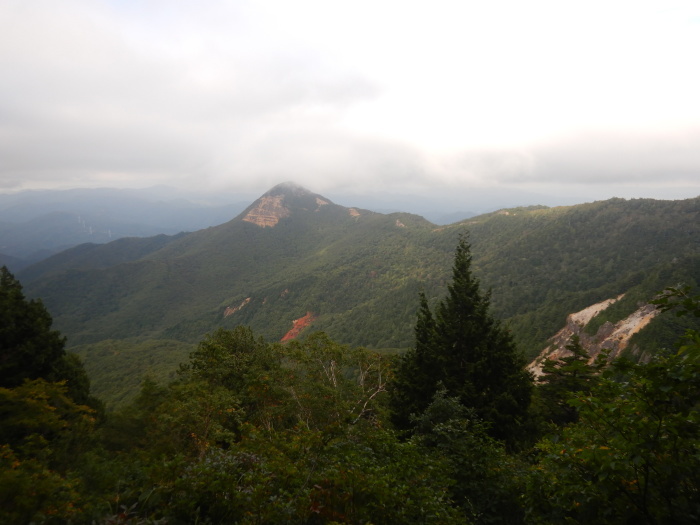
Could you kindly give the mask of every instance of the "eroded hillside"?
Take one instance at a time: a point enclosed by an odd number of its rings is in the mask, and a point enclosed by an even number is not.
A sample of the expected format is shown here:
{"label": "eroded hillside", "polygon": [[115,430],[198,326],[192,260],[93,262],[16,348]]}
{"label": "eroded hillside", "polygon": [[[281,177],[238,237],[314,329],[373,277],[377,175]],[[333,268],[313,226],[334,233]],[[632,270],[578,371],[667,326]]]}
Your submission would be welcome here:
{"label": "eroded hillside", "polygon": [[609,359],[614,359],[623,353],[629,346],[631,338],[647,326],[660,312],[654,305],[644,304],[627,317],[615,323],[605,322],[594,335],[590,335],[583,330],[593,318],[624,297],[623,294],[615,298],[611,298],[588,307],[567,317],[566,326],[551,338],[549,346],[527,367],[536,378],[541,376],[544,363],[547,359],[557,361],[564,357],[568,357],[572,353],[565,348],[571,341],[573,336],[578,336],[582,347],[589,353],[589,363],[593,363],[602,352],[606,352]]}

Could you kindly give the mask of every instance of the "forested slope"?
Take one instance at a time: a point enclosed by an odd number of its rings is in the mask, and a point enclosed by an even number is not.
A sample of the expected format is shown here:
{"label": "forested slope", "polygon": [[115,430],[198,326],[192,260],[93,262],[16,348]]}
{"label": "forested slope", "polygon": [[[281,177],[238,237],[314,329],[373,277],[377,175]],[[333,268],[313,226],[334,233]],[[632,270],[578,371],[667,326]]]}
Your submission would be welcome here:
{"label": "forested slope", "polygon": [[[280,340],[292,327],[294,321],[311,313],[314,320],[308,331],[323,330],[338,342],[382,349],[405,349],[413,343],[413,325],[421,290],[433,304],[448,278],[450,263],[458,236],[467,231],[472,247],[475,274],[492,293],[494,313],[507,323],[520,349],[532,358],[563,325],[568,314],[625,292],[629,298],[617,308],[649,300],[662,288],[682,282],[696,284],[700,241],[699,199],[668,201],[618,199],[560,208],[533,207],[504,210],[440,228],[418,216],[407,214],[380,214],[336,205],[324,198],[295,185],[281,185],[268,192],[236,218],[224,224],[182,236],[143,240],[127,239],[105,245],[78,248],[45,261],[40,269],[30,268],[23,273],[36,278],[26,286],[31,296],[42,297],[72,347],[79,345],[86,358],[100,341],[131,341],[134,345],[157,340],[194,343],[218,327],[248,326],[270,340]],[[249,218],[266,217],[275,224],[263,226]],[[658,324],[656,331],[674,333]],[[647,339],[645,345],[661,345]]]}
{"label": "forested slope", "polygon": [[[573,355],[558,363],[546,362],[542,379],[535,384],[505,326],[492,316],[488,297],[473,274],[469,243],[462,237],[455,253],[452,277],[435,309],[421,297],[414,348],[398,357],[339,344],[320,331],[290,343],[268,342],[243,326],[206,335],[168,381],[144,380],[137,396],[114,411],[104,411],[75,356],[65,352],[63,336],[51,328],[51,318],[39,301],[26,301],[20,284],[4,267],[0,272],[0,348],[4,357],[0,367],[0,516],[2,523],[198,523],[499,524],[586,523],[695,524],[700,513],[700,332],[692,329],[677,339],[678,350],[662,352],[645,362],[590,363],[576,338],[568,343]],[[663,316],[700,317],[700,297],[695,289],[669,288],[654,303]],[[123,346],[106,349],[114,353],[130,351]]]}

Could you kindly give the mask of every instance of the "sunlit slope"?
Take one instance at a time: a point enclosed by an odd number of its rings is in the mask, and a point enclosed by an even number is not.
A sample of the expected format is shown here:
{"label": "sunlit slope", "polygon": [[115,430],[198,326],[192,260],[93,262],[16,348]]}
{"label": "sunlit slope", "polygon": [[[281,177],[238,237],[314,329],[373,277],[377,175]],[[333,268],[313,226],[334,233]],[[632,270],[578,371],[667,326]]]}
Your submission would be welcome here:
{"label": "sunlit slope", "polygon": [[467,223],[471,232],[478,271],[486,285],[493,288],[493,305],[502,318],[509,319],[514,333],[527,351],[532,352],[563,325],[567,314],[635,288],[640,300],[646,300],[663,287],[685,281],[691,284],[696,279],[692,257],[700,254],[700,198],[681,201],[631,200],[615,199],[570,207],[533,210],[512,210],[480,217]]}

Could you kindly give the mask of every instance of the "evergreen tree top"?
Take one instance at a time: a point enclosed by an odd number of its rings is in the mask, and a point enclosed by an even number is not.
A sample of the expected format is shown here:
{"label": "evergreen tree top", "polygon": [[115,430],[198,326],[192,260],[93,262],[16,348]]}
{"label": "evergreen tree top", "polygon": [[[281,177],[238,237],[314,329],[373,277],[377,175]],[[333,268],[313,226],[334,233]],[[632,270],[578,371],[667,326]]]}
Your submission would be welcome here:
{"label": "evergreen tree top", "polygon": [[476,414],[489,425],[492,436],[512,443],[526,415],[532,390],[532,377],[524,370],[525,360],[517,350],[510,334],[489,312],[490,293],[481,294],[479,281],[471,272],[471,248],[466,235],[462,235],[456,248],[453,269],[453,280],[448,286],[448,295],[437,305],[436,314],[432,314],[425,296],[421,296],[415,331],[417,345],[404,355],[397,372],[393,397],[394,421],[400,428],[408,428],[412,418],[420,415],[425,410],[441,383],[449,395],[457,397],[464,406],[475,410]]}

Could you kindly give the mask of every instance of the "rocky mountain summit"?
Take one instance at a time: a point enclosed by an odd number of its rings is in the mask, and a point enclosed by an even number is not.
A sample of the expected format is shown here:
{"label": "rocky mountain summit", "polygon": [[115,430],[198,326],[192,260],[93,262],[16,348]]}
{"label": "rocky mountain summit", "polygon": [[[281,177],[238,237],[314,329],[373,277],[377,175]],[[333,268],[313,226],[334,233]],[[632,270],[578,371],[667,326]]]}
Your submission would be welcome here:
{"label": "rocky mountain summit", "polygon": [[264,194],[247,209],[243,213],[242,220],[264,228],[276,226],[280,220],[290,216],[293,209],[318,212],[324,207],[328,206],[343,210],[352,217],[357,217],[362,214],[355,208],[345,208],[335,204],[320,195],[313,193],[305,188],[292,182],[286,182],[276,186]]}

